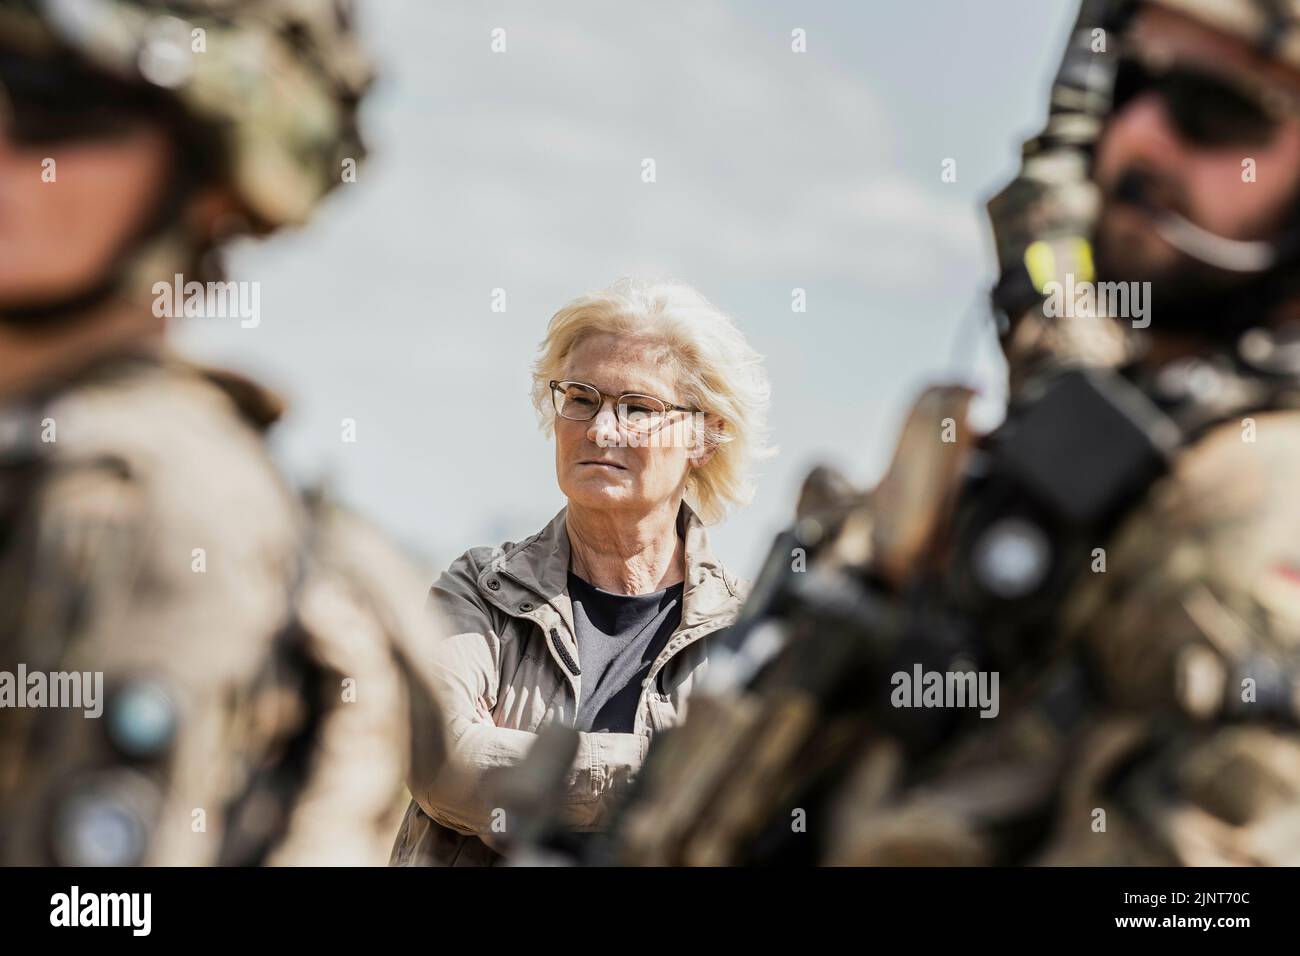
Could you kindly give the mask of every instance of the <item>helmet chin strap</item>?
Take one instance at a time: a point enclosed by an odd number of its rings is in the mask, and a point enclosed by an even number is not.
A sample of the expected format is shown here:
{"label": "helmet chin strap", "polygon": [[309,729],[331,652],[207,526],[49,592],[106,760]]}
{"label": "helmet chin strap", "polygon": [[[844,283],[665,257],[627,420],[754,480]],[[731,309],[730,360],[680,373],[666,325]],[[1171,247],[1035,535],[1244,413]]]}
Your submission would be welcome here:
{"label": "helmet chin strap", "polygon": [[136,239],[114,261],[101,277],[87,287],[70,294],[37,302],[0,305],[0,325],[31,332],[54,335],[95,318],[107,304],[118,302],[136,303],[141,308],[150,308],[152,285],[159,280],[171,282],[173,274],[186,272],[193,265],[192,237],[181,235],[179,227],[164,232]]}
{"label": "helmet chin strap", "polygon": [[7,306],[0,304],[0,324],[13,328],[34,331],[38,329],[52,332],[75,324],[113,298],[122,286],[122,272],[117,269],[113,269],[89,286],[71,294],[44,300]]}
{"label": "helmet chin strap", "polygon": [[1176,212],[1158,207],[1148,199],[1141,177],[1129,175],[1123,178],[1115,192],[1117,198],[1141,210],[1151,219],[1158,234],[1170,245],[1190,258],[1223,271],[1246,274],[1262,274],[1276,267],[1298,250],[1295,225],[1285,240],[1236,240],[1221,236],[1202,227]]}
{"label": "helmet chin strap", "polygon": [[1167,211],[1151,212],[1157,233],[1169,244],[1191,258],[1224,271],[1249,274],[1263,273],[1274,267],[1282,258],[1279,249],[1280,244],[1265,240],[1253,241],[1235,240],[1220,236],[1199,226],[1177,213]]}

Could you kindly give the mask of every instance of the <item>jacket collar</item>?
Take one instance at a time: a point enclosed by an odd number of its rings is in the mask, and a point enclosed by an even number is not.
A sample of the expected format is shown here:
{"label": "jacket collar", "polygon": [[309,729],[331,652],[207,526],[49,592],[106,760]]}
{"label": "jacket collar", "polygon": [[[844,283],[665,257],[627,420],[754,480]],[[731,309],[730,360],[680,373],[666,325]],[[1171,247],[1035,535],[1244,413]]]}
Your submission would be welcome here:
{"label": "jacket collar", "polygon": [[[549,604],[557,610],[572,634],[572,613],[567,591],[567,578],[570,561],[570,544],[566,526],[567,510],[566,506],[539,532],[493,560],[479,577],[479,591],[512,616],[530,616],[540,603]],[[740,599],[736,584],[711,549],[703,523],[684,501],[678,516],[678,528],[684,538],[686,571],[680,631],[711,621],[729,623],[718,619],[739,611]],[[492,590],[484,586],[486,579],[500,575],[500,588]]]}

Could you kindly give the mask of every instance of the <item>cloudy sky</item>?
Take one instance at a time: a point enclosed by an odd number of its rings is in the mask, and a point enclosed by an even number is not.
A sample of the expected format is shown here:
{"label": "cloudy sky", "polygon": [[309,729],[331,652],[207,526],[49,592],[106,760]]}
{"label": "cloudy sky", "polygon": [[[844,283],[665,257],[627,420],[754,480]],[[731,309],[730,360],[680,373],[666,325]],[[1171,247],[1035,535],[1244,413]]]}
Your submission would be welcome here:
{"label": "cloudy sky", "polygon": [[[539,529],[563,503],[555,483],[552,448],[540,434],[528,399],[529,367],[549,316],[568,299],[627,274],[672,277],[695,286],[735,319],[766,360],[773,387],[772,438],[782,451],[760,473],[756,502],[711,533],[717,550],[734,571],[752,576],[775,530],[788,520],[802,477],[816,461],[832,461],[865,483],[883,468],[907,405],[922,386],[939,378],[976,383],[986,393],[980,417],[994,419],[1003,371],[981,308],[995,265],[982,205],[1015,171],[1021,142],[1042,124],[1049,83],[1076,9],[1070,0],[709,0],[493,2],[486,0],[372,0],[361,13],[382,76],[364,116],[374,154],[306,230],[236,250],[232,277],[261,282],[261,325],[246,330],[232,320],[181,320],[178,340],[194,354],[257,375],[289,396],[293,411],[277,435],[277,452],[299,479],[328,479],[336,491],[434,563],[445,563],[470,546],[518,539]],[[806,289],[807,312],[791,312],[794,288]],[[806,31],[807,53],[790,49],[794,29]],[[356,442],[342,441],[342,419],[356,420]],[[645,158],[655,159],[657,182],[640,179]],[[506,312],[490,308],[497,288],[506,290]],[[955,160],[956,182],[940,179],[946,159]],[[497,28],[505,31],[505,53],[490,49]]]}

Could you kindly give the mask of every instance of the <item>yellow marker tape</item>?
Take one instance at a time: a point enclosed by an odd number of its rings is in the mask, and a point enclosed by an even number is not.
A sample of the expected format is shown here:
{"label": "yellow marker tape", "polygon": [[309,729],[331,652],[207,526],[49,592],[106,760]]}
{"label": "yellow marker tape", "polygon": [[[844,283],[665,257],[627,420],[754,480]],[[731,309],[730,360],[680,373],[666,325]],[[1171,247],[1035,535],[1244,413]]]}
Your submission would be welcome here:
{"label": "yellow marker tape", "polygon": [[1045,295],[1047,283],[1064,279],[1058,268],[1058,252],[1060,262],[1070,266],[1065,271],[1072,274],[1076,282],[1093,282],[1096,275],[1091,246],[1087,239],[1079,237],[1070,237],[1053,243],[1046,240],[1039,240],[1032,243],[1025,250],[1024,263],[1034,288]]}
{"label": "yellow marker tape", "polygon": [[1024,262],[1034,288],[1041,293],[1045,293],[1045,286],[1056,278],[1056,258],[1054,250],[1046,240],[1039,240],[1032,243],[1025,249]]}
{"label": "yellow marker tape", "polygon": [[1095,267],[1090,243],[1085,238],[1075,238],[1073,241],[1076,265],[1076,280],[1092,282],[1095,278]]}

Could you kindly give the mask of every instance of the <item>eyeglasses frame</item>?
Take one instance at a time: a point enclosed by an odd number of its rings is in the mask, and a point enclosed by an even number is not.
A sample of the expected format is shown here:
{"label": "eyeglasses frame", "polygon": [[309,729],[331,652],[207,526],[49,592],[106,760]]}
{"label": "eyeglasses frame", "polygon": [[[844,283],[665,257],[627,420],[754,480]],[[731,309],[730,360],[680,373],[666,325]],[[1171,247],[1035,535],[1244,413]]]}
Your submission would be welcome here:
{"label": "eyeglasses frame", "polygon": [[[618,410],[629,397],[653,400],[665,406],[665,418],[669,412],[677,411],[700,414],[702,410],[671,403],[657,397],[643,393],[627,392],[616,395],[603,392],[591,384],[574,380],[552,380],[548,383],[552,394],[552,403],[557,415],[565,420],[582,422],[594,420],[603,406],[603,401],[596,407],[591,416],[584,419],[576,419],[566,416],[561,412],[558,401],[562,386],[575,385],[590,389],[602,399],[608,399],[612,402],[616,417],[623,426],[638,431],[642,431],[627,423]],[[653,431],[657,429],[649,429],[645,431]]]}

